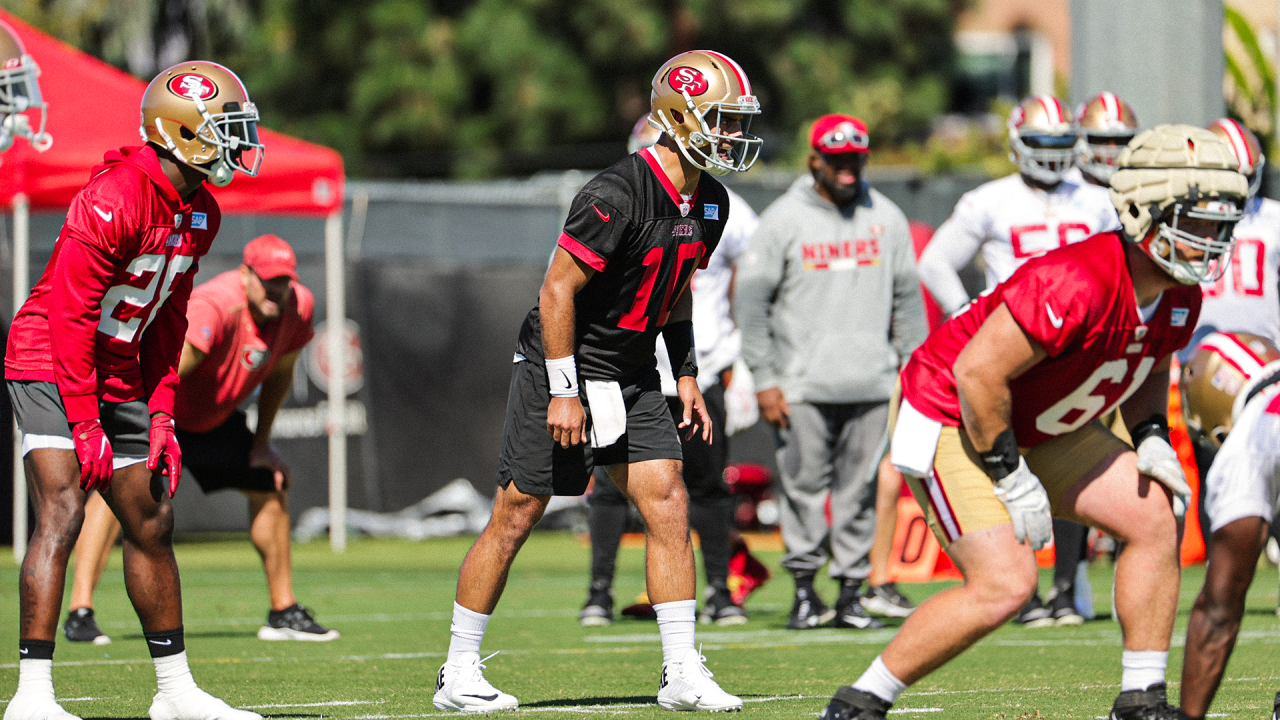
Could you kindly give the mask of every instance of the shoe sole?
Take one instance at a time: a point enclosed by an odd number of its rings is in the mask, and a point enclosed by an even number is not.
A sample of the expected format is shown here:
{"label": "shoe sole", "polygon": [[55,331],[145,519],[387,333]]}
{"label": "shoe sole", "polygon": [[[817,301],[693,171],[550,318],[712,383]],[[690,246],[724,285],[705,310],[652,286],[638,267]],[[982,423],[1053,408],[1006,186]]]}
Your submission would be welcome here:
{"label": "shoe sole", "polygon": [[602,627],[611,625],[614,621],[612,619],[603,617],[584,617],[579,620],[580,625],[584,627]]}
{"label": "shoe sole", "polygon": [[733,615],[714,620],[714,624],[718,626],[738,626],[747,624],[749,622],[749,618],[744,615]]}
{"label": "shoe sole", "polygon": [[475,707],[469,708],[465,706],[456,705],[446,700],[433,698],[433,705],[437,710],[459,712],[469,714],[476,714],[505,711],[513,711],[518,709],[518,703],[510,705],[506,705],[489,707]]}
{"label": "shoe sole", "polygon": [[321,634],[301,632],[290,628],[275,628],[264,626],[258,630],[257,638],[266,641],[296,641],[325,642],[340,639],[340,633],[335,630],[329,630],[325,633]]}
{"label": "shoe sole", "polygon": [[1084,624],[1085,620],[1081,615],[1072,614],[1055,619],[1054,624],[1056,626],[1062,627],[1067,626],[1079,626]]}
{"label": "shoe sole", "polygon": [[682,711],[711,712],[715,713],[722,712],[737,712],[741,711],[743,707],[741,703],[719,707],[703,707],[693,706],[660,697],[657,701],[659,706],[664,710],[673,711]]}
{"label": "shoe sole", "polygon": [[909,617],[915,608],[904,608],[893,603],[877,599],[873,599],[864,597],[861,603],[866,612],[884,617],[903,618]]}
{"label": "shoe sole", "polygon": [[1053,618],[1049,617],[1029,621],[1021,624],[1023,627],[1033,629],[1046,628],[1055,626],[1056,622]]}
{"label": "shoe sole", "polygon": [[96,637],[92,640],[92,644],[96,646],[108,645],[112,643],[112,641],[110,637],[104,634]]}

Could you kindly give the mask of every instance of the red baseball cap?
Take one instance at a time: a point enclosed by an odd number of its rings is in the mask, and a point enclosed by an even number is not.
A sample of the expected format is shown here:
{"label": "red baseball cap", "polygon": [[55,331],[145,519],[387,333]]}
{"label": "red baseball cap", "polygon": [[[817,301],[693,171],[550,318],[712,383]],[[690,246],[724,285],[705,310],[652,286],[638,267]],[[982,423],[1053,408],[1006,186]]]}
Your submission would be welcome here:
{"label": "red baseball cap", "polygon": [[869,135],[867,127],[863,121],[851,116],[839,114],[829,114],[818,119],[813,125],[810,138],[811,147],[816,151],[826,154],[839,154],[855,152],[865,154],[869,154]]}
{"label": "red baseball cap", "polygon": [[296,266],[296,256],[291,246],[283,239],[273,234],[268,234],[257,237],[245,246],[243,256],[244,264],[254,271],[260,278],[268,280],[284,276],[297,281]]}

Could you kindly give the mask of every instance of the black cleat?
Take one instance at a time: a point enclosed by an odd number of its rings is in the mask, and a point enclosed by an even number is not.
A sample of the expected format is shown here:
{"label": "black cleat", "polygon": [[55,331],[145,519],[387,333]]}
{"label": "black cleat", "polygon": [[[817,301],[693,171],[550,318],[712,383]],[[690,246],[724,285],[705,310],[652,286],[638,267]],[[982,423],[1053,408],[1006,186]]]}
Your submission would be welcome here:
{"label": "black cleat", "polygon": [[700,622],[704,624],[714,623],[721,626],[746,624],[749,620],[746,611],[741,607],[733,603],[728,587],[709,587],[706,600],[699,618]]}
{"label": "black cleat", "polygon": [[886,720],[886,714],[892,704],[870,693],[855,689],[851,686],[844,686],[839,688],[828,705],[819,716],[819,720]]}
{"label": "black cleat", "polygon": [[1074,588],[1069,586],[1061,588],[1055,586],[1050,592],[1048,597],[1047,608],[1055,626],[1071,626],[1082,625],[1086,619],[1078,612],[1075,606],[1075,595]]}
{"label": "black cleat", "polygon": [[614,619],[613,608],[613,594],[610,586],[597,586],[593,583],[587,600],[580,614],[579,621],[581,625],[586,627],[607,626],[613,623]]}
{"label": "black cleat", "polygon": [[1108,720],[1180,720],[1184,717],[1180,711],[1167,703],[1166,684],[1162,682],[1150,686],[1144,690],[1131,690],[1121,692],[1114,702]]}
{"label": "black cleat", "polygon": [[789,629],[807,629],[819,627],[825,624],[835,617],[835,610],[828,607],[811,587],[798,587],[787,627]]}
{"label": "black cleat", "polygon": [[869,591],[861,597],[860,601],[864,609],[870,613],[887,617],[905,618],[911,614],[916,607],[909,599],[898,590],[895,583],[886,583],[880,586],[869,587]]}
{"label": "black cleat", "polygon": [[846,579],[842,581],[841,590],[835,606],[835,626],[841,628],[868,629],[879,629],[884,627],[883,623],[867,614],[860,602],[861,579]]}
{"label": "black cleat", "polygon": [[288,640],[322,642],[338,639],[341,635],[338,631],[326,628],[316,623],[309,610],[296,603],[286,609],[278,611],[273,610],[269,611],[267,623],[259,629],[257,636],[259,640],[274,641]]}
{"label": "black cleat", "polygon": [[1045,607],[1037,591],[1015,618],[1015,622],[1029,628],[1052,627],[1055,623],[1050,609]]}
{"label": "black cleat", "polygon": [[79,608],[69,612],[68,616],[64,624],[64,633],[68,640],[74,642],[91,642],[96,645],[111,644],[111,639],[99,629],[95,619],[93,608]]}

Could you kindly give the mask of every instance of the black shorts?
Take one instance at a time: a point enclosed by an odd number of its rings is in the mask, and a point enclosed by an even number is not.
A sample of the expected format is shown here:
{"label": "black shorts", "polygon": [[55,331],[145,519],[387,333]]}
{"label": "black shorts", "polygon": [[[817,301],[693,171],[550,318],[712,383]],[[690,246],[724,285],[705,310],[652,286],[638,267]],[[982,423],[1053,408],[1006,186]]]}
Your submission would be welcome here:
{"label": "black shorts", "polygon": [[[547,434],[546,424],[550,395],[545,368],[541,363],[523,360],[514,364],[496,482],[504,488],[514,480],[518,489],[527,494],[544,495],[583,495],[594,467],[661,459],[682,459],[681,446],[655,370],[635,384],[622,386],[623,401],[627,410],[626,431],[616,443],[605,448],[593,449],[586,443],[564,449]],[[590,427],[590,407],[587,407],[587,422]]]}
{"label": "black shorts", "polygon": [[274,472],[269,468],[250,468],[249,459],[255,435],[247,428],[245,413],[237,410],[220,426],[208,432],[196,433],[176,428],[176,436],[183,454],[183,464],[206,494],[227,488],[260,492],[275,492]]}
{"label": "black shorts", "polygon": [[[6,384],[17,424],[23,434],[22,451],[24,456],[33,449],[54,448],[74,451],[75,447],[63,402],[56,384],[50,382],[8,380]],[[115,470],[147,460],[149,451],[150,415],[147,403],[141,400],[118,403],[99,400],[100,421],[112,447],[114,458],[113,465]]]}

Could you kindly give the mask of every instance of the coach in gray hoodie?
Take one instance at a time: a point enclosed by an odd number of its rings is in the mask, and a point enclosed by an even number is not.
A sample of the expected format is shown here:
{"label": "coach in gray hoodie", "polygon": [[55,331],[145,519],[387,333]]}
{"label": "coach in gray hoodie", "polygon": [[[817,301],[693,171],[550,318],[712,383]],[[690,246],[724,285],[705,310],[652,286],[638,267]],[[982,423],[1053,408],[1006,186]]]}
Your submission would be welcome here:
{"label": "coach in gray hoodie", "polygon": [[[868,556],[875,534],[876,473],[887,438],[888,404],[899,368],[928,334],[907,220],[899,208],[860,178],[870,149],[866,125],[856,118],[829,114],[816,122],[811,133],[810,177],[800,178],[766,210],[739,266],[735,299],[737,320],[742,332],[742,355],[754,375],[761,415],[780,432],[779,464],[784,492],[780,524],[787,552],[781,564],[795,576],[796,594],[788,628],[815,628],[834,618],[838,627],[881,627],[859,604],[859,590],[870,569]],[[834,610],[813,591],[814,575],[830,559],[830,575],[842,584]],[[824,508],[830,495],[831,525],[829,529]]]}

